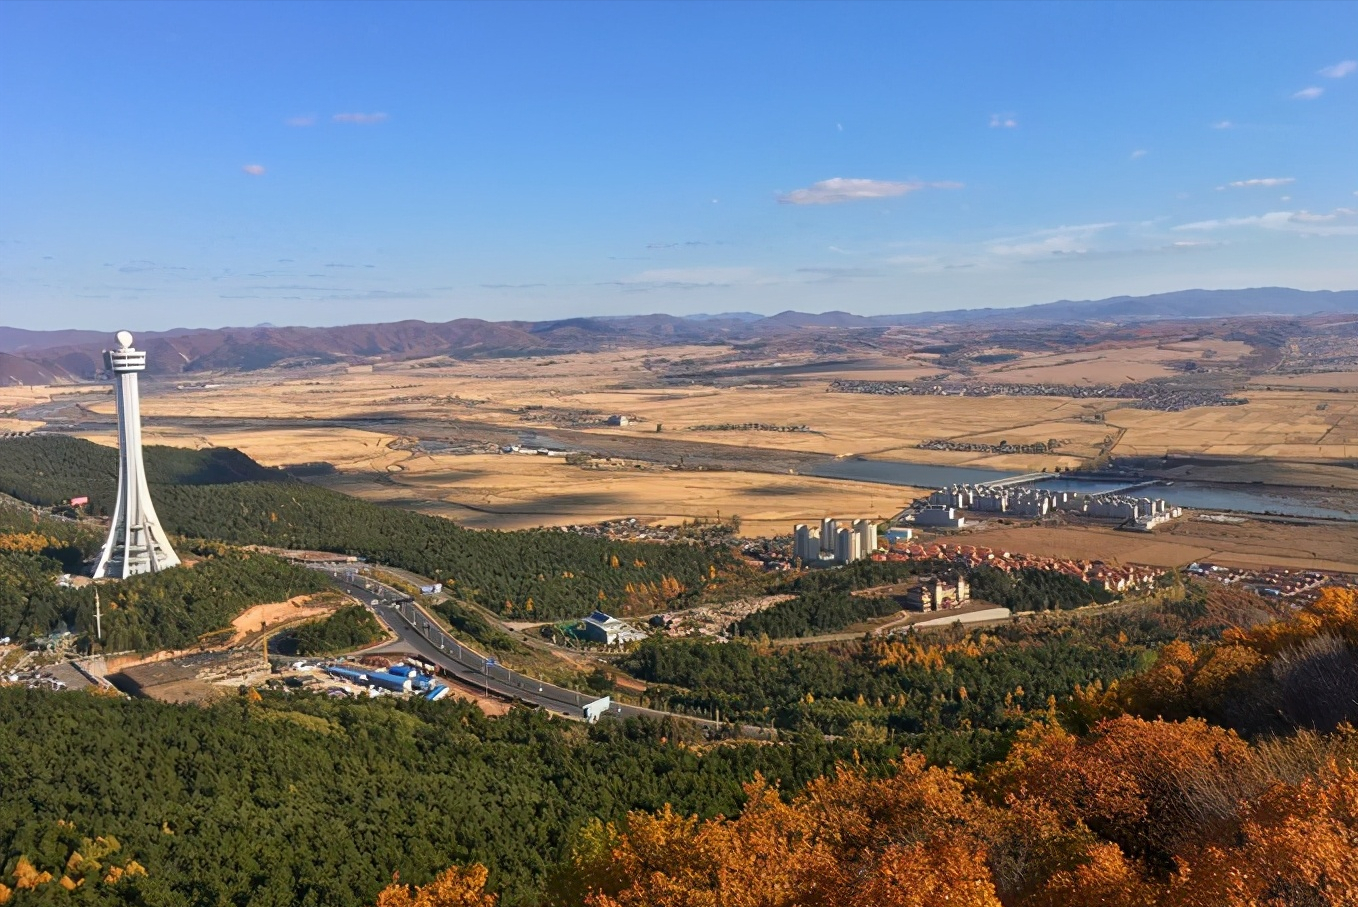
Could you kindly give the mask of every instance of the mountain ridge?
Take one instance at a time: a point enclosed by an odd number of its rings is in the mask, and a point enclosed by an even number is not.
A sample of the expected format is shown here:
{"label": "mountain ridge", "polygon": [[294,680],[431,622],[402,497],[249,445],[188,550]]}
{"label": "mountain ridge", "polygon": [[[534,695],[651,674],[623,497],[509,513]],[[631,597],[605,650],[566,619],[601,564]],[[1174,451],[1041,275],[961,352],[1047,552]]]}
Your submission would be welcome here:
{"label": "mountain ridge", "polygon": [[[175,329],[138,333],[138,345],[148,352],[149,373],[163,375],[361,361],[379,357],[396,360],[445,356],[460,359],[564,354],[624,346],[745,341],[784,336],[810,330],[883,330],[895,327],[964,327],[972,325],[1114,324],[1208,318],[1358,314],[1358,290],[1308,291],[1277,287],[1228,290],[1192,289],[1139,297],[1124,296],[1078,301],[1066,300],[1013,308],[980,308],[884,315],[859,315],[844,311],[809,313],[788,310],[764,317],[745,312],[680,317],[663,313],[499,322],[467,317],[439,323],[411,319],[330,327],[274,326]],[[37,331],[0,326],[0,386],[92,380],[102,368],[102,352],[111,338],[102,332],[79,330]]]}

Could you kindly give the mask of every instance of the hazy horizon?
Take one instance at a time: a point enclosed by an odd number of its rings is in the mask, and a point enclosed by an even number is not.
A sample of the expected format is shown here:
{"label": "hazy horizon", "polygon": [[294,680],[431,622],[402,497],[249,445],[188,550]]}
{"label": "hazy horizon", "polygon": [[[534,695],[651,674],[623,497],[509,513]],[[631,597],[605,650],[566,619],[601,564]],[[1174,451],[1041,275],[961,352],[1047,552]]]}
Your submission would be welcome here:
{"label": "hazy horizon", "polygon": [[[85,331],[105,331],[111,333],[125,329],[138,333],[160,334],[181,330],[187,331],[265,328],[287,328],[318,329],[418,321],[434,324],[461,319],[481,320],[489,323],[566,321],[582,319],[608,319],[634,317],[675,317],[695,319],[720,319],[726,317],[749,317],[766,318],[787,313],[810,315],[846,314],[863,317],[978,311],[989,309],[1015,309],[1047,304],[1092,304],[1120,298],[1143,299],[1158,294],[1136,297],[1120,295],[1099,299],[1064,299],[1021,305],[919,310],[915,312],[856,312],[850,308],[813,310],[805,309],[783,309],[767,312],[743,311],[697,312],[682,314],[658,310],[641,310],[630,313],[605,314],[569,313],[546,319],[497,318],[489,315],[456,315],[439,319],[408,317],[305,323],[274,322],[240,323],[231,322],[205,323],[123,324],[113,312],[96,325],[72,324],[46,328],[30,328],[20,324],[8,322],[0,323],[0,329],[16,329],[36,332]],[[1262,290],[1297,290],[1290,287],[1241,287],[1237,288],[1222,288],[1222,292]],[[1357,287],[1303,292],[1358,292]],[[1211,291],[1207,288],[1193,287],[1169,293]]]}

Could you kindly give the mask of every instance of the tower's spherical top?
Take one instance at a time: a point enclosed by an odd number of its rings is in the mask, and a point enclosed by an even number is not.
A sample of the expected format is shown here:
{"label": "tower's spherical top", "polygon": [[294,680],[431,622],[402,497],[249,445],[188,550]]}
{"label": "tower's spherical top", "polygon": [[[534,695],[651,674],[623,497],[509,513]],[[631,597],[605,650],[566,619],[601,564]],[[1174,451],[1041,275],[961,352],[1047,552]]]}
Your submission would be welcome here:
{"label": "tower's spherical top", "polygon": [[130,332],[123,330],[116,333],[116,339],[121,349],[128,349],[132,348],[134,338]]}

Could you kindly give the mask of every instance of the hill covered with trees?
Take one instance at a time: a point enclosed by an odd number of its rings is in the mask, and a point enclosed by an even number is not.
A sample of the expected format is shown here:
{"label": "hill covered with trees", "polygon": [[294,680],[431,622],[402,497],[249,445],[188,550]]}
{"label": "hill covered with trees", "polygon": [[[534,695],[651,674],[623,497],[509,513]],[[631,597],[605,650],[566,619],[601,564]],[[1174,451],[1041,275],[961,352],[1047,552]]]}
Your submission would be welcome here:
{"label": "hill covered with trees", "polygon": [[[423,882],[448,863],[478,861],[492,867],[489,880],[508,905],[535,904],[579,831],[595,819],[620,823],[631,809],[674,808],[706,817],[737,814],[745,798],[741,786],[760,774],[794,791],[853,755],[853,746],[806,735],[783,747],[752,744],[702,746],[683,722],[606,722],[591,728],[520,709],[493,721],[469,704],[453,701],[339,701],[304,695],[231,699],[206,708],[0,688],[0,763],[7,795],[0,799],[0,872],[12,907],[41,904],[162,905],[272,904],[347,907],[369,904],[393,877]],[[49,880],[21,889],[13,874],[21,859]],[[118,841],[117,854],[90,854],[85,841]],[[145,869],[107,881],[111,867],[131,861]],[[875,764],[889,763],[890,751],[859,748],[861,757]]]}
{"label": "hill covered with trees", "polygon": [[[41,507],[54,507],[79,496],[89,497],[88,512],[97,515],[111,514],[117,498],[118,449],[63,435],[40,435],[0,439],[0,492]],[[243,482],[280,482],[290,480],[285,472],[261,466],[237,450],[226,448],[192,449],[152,445],[143,448],[148,482],[153,486],[225,484]]]}
{"label": "hill covered with trees", "polygon": [[[103,648],[107,651],[143,651],[190,646],[206,634],[226,628],[237,615],[253,605],[280,601],[330,588],[328,577],[267,555],[204,542],[184,552],[194,558],[193,564],[96,587],[101,597]],[[96,586],[77,588],[57,586],[56,577],[77,568],[96,543],[86,535],[61,539],[62,526],[54,521],[42,521],[25,531],[5,531],[4,523],[31,523],[28,518],[0,512],[0,635],[22,639],[62,630],[93,638]]]}
{"label": "hill covered with trees", "polygon": [[270,650],[307,657],[331,655],[360,648],[382,639],[384,634],[381,624],[368,609],[358,605],[349,605],[320,620],[307,623],[270,640]]}
{"label": "hill covered with trees", "polygon": [[[1124,678],[1051,695],[1024,708],[1008,742],[959,769],[945,753],[929,758],[861,734],[832,741],[804,728],[779,745],[701,742],[680,720],[573,725],[519,709],[497,720],[457,702],[338,702],[311,696],[241,697],[205,708],[0,689],[0,760],[11,796],[0,799],[0,844],[11,905],[262,903],[457,907],[692,907],[703,904],[945,907],[1275,907],[1350,905],[1358,880],[1358,738],[1346,724],[1358,719],[1358,705],[1314,716],[1287,712],[1243,734],[1221,726],[1211,704],[1222,689],[1285,696],[1268,704],[1322,700],[1335,682],[1321,669],[1358,642],[1358,594],[1333,590],[1296,617],[1248,626],[1268,612],[1251,596],[1225,591],[1124,615],[1116,626],[1057,614],[1033,619],[1056,632],[1103,634],[1143,655]],[[993,667],[998,650],[969,635],[924,637],[903,654],[943,678],[958,678],[964,658]],[[1012,701],[1039,700],[1036,668],[1027,668],[1027,688]],[[1181,709],[1181,721],[1141,714],[1168,705]]]}
{"label": "hill covered with trees", "polygon": [[[237,451],[146,448],[148,476],[162,523],[170,532],[189,538],[341,552],[416,572],[443,582],[450,593],[507,616],[553,619],[584,616],[597,607],[614,609],[634,599],[637,587],[669,590],[670,601],[694,601],[721,594],[727,583],[746,583],[750,572],[726,549],[702,545],[616,542],[555,530],[504,532],[466,530],[445,519],[377,505],[288,479],[287,475],[260,467]],[[33,504],[50,505],[89,492],[93,510],[108,509],[116,489],[117,451],[84,441],[54,435],[0,440],[0,490]]]}
{"label": "hill covered with trees", "polygon": [[1164,594],[1163,601],[1131,604],[1113,612],[1076,615],[1049,613],[986,629],[954,629],[887,639],[871,639],[796,648],[747,639],[721,644],[698,639],[652,638],[618,661],[618,667],[649,684],[648,704],[668,710],[786,728],[811,726],[825,733],[869,740],[892,738],[943,762],[971,768],[997,758],[1052,696],[1064,701],[1078,688],[1109,685],[1155,661],[1160,647],[1178,640],[1214,641],[1230,628],[1272,619],[1278,613],[1254,595],[1235,595],[1215,586],[1194,586]]}
{"label": "hill covered with trees", "polygon": [[[1292,619],[1213,632],[1217,618],[1254,609],[1244,595],[1197,601],[1179,612],[1193,637],[1218,637],[1195,646],[1176,640],[1156,649],[1153,667],[1107,689],[1087,689],[1062,705],[1051,702],[1019,735],[1007,754],[969,774],[907,754],[888,773],[872,763],[848,764],[795,794],[759,779],[747,786],[741,815],[703,818],[672,807],[630,814],[623,824],[598,823],[580,834],[545,901],[558,907],[693,907],[712,903],[807,907],[1352,907],[1358,900],[1358,699],[1352,695],[1352,674],[1334,678],[1329,669],[1353,666],[1358,638],[1358,592],[1332,589]],[[378,907],[495,907],[482,866],[451,867],[432,882],[414,889],[398,881],[383,892]],[[1243,736],[1214,722],[1227,697],[1260,696],[1255,714],[1268,720]],[[1164,707],[1209,716],[1169,720],[1135,714]]]}

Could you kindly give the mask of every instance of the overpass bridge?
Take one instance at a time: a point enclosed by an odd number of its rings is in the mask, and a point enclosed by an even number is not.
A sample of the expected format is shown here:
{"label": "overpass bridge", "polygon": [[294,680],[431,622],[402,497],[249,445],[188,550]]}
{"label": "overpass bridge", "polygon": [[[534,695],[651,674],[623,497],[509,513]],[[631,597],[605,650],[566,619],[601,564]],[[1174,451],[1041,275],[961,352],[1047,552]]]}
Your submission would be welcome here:
{"label": "overpass bridge", "polygon": [[1052,477],[1050,473],[1035,472],[981,483],[977,483],[977,487],[998,488],[1015,487],[1034,483]]}

